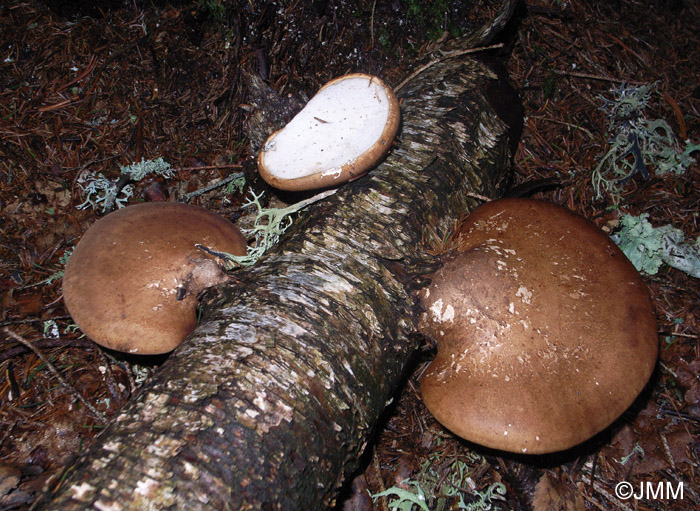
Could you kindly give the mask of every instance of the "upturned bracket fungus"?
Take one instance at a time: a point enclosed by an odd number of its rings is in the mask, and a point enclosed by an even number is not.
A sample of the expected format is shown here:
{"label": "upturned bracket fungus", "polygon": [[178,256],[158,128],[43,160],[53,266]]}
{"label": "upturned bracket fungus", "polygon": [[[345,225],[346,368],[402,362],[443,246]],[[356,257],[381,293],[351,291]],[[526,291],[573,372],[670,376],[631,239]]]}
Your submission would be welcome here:
{"label": "upturned bracket fungus", "polygon": [[69,313],[84,333],[100,345],[115,350],[139,354],[158,354],[172,351],[196,326],[197,295],[203,290],[226,280],[226,275],[214,258],[194,246],[200,244],[237,255],[245,255],[247,250],[246,240],[238,228],[227,220],[203,208],[181,203],[154,202],[129,206],[106,215],[87,230],[77,245],[66,266],[63,281],[64,300]]}
{"label": "upturned bracket fungus", "polygon": [[657,330],[653,306],[641,277],[617,246],[593,224],[561,207],[543,202],[523,199],[504,199],[482,205],[463,221],[454,240],[454,249],[421,297],[426,311],[421,320],[423,332],[438,342],[438,354],[425,373],[421,386],[424,402],[437,420],[460,437],[493,448],[520,453],[539,454],[563,450],[581,443],[607,427],[630,406],[646,384],[654,368],[657,355]]}
{"label": "upturned bracket fungus", "polygon": [[400,112],[398,100],[391,89],[378,77],[357,73],[339,77],[324,85],[299,113],[283,128],[269,136],[258,157],[258,167],[260,174],[267,183],[278,189],[294,191],[333,187],[363,175],[376,165],[389,150],[400,124]]}

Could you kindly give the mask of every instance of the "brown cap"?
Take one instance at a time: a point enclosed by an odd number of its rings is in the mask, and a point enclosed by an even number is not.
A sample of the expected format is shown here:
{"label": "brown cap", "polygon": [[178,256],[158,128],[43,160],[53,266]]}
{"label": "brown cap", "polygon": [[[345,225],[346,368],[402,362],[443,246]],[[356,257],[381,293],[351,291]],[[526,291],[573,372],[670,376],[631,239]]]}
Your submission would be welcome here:
{"label": "brown cap", "polygon": [[71,316],[85,334],[101,345],[119,351],[142,354],[156,354],[172,351],[196,326],[197,295],[204,289],[224,281],[226,277],[214,258],[194,246],[201,244],[218,251],[241,255],[247,252],[246,241],[239,229],[226,219],[200,207],[179,203],[154,202],[129,206],[114,212],[97,221],[82,237],[66,265],[63,281],[64,300]]}
{"label": "brown cap", "polygon": [[270,136],[265,143],[258,157],[258,167],[260,174],[267,183],[279,189],[293,191],[308,190],[336,186],[361,176],[377,164],[390,148],[399,126],[400,117],[399,104],[393,92],[383,81],[376,77],[359,73],[339,77],[324,85],[300,112],[283,128]]}
{"label": "brown cap", "polygon": [[422,294],[426,313],[422,320],[423,332],[438,342],[438,354],[424,375],[421,388],[424,402],[436,419],[460,437],[492,448],[521,453],[545,453],[567,449],[602,431],[628,408],[646,384],[654,368],[657,354],[657,330],[653,307],[642,279],[617,246],[592,223],[558,206],[533,200],[505,199],[479,206],[458,229],[453,252]]}

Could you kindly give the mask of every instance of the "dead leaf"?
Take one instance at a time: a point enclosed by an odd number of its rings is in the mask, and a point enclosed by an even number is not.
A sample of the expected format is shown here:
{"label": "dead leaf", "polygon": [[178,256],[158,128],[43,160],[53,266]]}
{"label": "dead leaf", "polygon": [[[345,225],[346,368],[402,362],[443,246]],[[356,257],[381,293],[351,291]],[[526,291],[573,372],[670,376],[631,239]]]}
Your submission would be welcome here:
{"label": "dead leaf", "polygon": [[690,461],[689,452],[690,448],[693,444],[693,437],[685,428],[679,427],[675,430],[666,434],[666,438],[670,453],[670,454],[673,459],[674,464],[678,465]]}
{"label": "dead leaf", "polygon": [[585,507],[583,497],[572,484],[565,484],[555,478],[549,474],[545,473],[540,479],[536,486],[533,501],[533,511],[585,511]]}
{"label": "dead leaf", "polygon": [[19,307],[19,317],[22,318],[30,316],[39,316],[41,312],[44,302],[41,290],[32,290],[22,293],[16,293],[14,296],[14,304]]}

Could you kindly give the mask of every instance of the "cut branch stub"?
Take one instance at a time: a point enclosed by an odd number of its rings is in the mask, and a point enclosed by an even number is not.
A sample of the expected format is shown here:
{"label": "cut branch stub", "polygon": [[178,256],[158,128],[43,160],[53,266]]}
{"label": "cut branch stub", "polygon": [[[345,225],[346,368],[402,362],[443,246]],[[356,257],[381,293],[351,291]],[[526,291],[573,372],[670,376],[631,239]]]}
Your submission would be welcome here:
{"label": "cut branch stub", "polygon": [[438,355],[426,372],[421,385],[424,402],[436,418],[454,433],[466,439],[493,448],[522,453],[537,454],[567,449],[603,430],[630,406],[648,381],[657,357],[657,328],[652,304],[641,277],[613,242],[593,224],[559,206],[533,200],[507,199],[480,205],[459,227],[452,253],[423,294],[424,313],[421,330],[438,342]]}
{"label": "cut branch stub", "polygon": [[269,137],[258,157],[259,172],[265,181],[276,188],[293,191],[314,189],[335,186],[364,175],[381,160],[390,148],[399,126],[400,117],[398,100],[391,89],[377,77],[359,73],[339,77],[324,85],[302,110],[286,126]]}

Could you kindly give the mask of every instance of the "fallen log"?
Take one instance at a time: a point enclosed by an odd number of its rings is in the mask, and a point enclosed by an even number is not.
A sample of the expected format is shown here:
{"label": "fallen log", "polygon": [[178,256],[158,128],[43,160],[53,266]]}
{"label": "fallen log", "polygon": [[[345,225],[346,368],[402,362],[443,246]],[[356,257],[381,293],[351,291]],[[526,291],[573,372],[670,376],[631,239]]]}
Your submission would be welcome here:
{"label": "fallen log", "polygon": [[[343,187],[299,217],[277,248],[252,268],[235,271],[233,282],[209,291],[202,299],[203,320],[194,333],[175,351],[76,464],[58,489],[46,498],[44,509],[154,510],[169,509],[189,510],[322,509],[330,507],[343,480],[353,472],[384,408],[392,400],[410,357],[421,343],[414,331],[418,308],[414,293],[432,263],[425,240],[443,240],[457,220],[478,203],[473,194],[498,196],[506,181],[509,156],[508,128],[490,105],[486,91],[497,79],[487,66],[463,54],[432,61],[397,91],[402,103],[402,128],[396,145],[384,162],[365,177]],[[493,27],[507,20],[513,2],[509,2]],[[483,33],[471,43],[487,40]]]}

